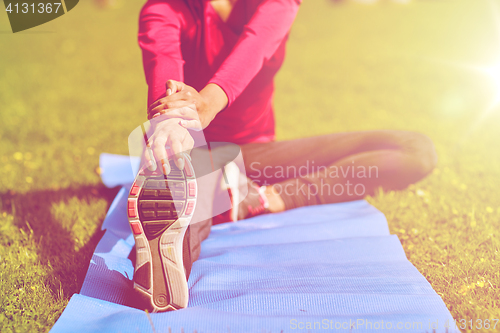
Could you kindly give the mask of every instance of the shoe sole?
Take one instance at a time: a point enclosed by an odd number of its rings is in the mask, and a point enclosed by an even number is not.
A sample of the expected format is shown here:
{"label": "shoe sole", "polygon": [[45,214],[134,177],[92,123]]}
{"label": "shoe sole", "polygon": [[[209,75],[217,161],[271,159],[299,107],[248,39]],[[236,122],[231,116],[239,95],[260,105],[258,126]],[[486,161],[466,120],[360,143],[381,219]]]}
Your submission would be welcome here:
{"label": "shoe sole", "polygon": [[130,226],[135,239],[136,249],[136,262],[134,274],[134,289],[151,304],[152,312],[158,312],[175,310],[187,307],[189,299],[187,281],[183,261],[183,245],[184,237],[196,205],[197,189],[193,168],[189,159],[185,158],[185,169],[180,171],[170,159],[171,173],[167,176],[163,175],[158,167],[155,172],[144,169],[139,172],[130,190],[128,198],[128,217]]}

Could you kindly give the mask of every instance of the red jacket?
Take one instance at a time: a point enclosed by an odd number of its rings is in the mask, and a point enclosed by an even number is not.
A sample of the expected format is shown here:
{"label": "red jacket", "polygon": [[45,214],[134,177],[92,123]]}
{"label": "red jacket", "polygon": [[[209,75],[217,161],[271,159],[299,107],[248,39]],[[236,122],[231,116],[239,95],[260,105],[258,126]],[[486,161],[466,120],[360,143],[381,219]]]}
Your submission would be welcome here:
{"label": "red jacket", "polygon": [[140,14],[139,37],[139,44],[143,52],[143,64],[149,89],[148,105],[165,94],[165,82],[170,79],[184,82],[199,91],[209,83],[216,83],[226,92],[229,101],[227,108],[220,112],[204,131],[206,141],[222,141],[240,144],[252,142],[265,142],[275,140],[275,126],[272,102],[274,90],[273,79],[283,62],[288,33],[297,13],[301,0],[239,0],[233,9],[232,16],[237,15],[236,20],[232,27],[222,21],[208,0],[149,0],[144,6]]}

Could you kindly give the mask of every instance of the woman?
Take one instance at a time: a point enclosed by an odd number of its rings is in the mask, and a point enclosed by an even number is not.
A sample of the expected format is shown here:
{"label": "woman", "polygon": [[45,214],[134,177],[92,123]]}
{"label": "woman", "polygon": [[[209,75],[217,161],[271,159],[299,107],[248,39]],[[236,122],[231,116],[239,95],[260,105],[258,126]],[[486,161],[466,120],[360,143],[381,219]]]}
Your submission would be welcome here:
{"label": "woman", "polygon": [[[233,220],[246,218],[257,214],[278,212],[302,206],[360,199],[381,187],[385,189],[401,189],[423,178],[434,168],[437,159],[432,142],[425,136],[416,133],[397,131],[381,131],[342,133],[279,142],[275,141],[275,128],[272,102],[274,90],[273,78],[283,63],[287,36],[299,8],[300,0],[149,0],[143,8],[140,17],[139,43],[143,53],[143,63],[149,88],[148,99],[148,119],[155,118],[155,130],[149,140],[155,159],[161,162],[163,173],[168,174],[171,168],[191,168],[190,162],[182,158],[182,152],[189,150],[203,140],[235,143],[240,146],[249,183],[249,195],[238,205],[233,205]],[[148,299],[156,311],[180,308],[187,305],[186,276],[180,273],[180,266],[169,268],[161,247],[148,237],[149,257],[136,264],[135,285]],[[171,248],[177,254],[184,252],[184,269],[188,271],[191,263],[199,255],[199,244],[208,234],[212,220],[191,227],[190,242],[185,241],[183,232],[178,233]],[[166,146],[170,146],[174,155],[167,157]],[[168,158],[173,156],[175,166],[168,163]],[[180,248],[184,239],[184,251]],[[190,251],[191,259],[186,259]]]}

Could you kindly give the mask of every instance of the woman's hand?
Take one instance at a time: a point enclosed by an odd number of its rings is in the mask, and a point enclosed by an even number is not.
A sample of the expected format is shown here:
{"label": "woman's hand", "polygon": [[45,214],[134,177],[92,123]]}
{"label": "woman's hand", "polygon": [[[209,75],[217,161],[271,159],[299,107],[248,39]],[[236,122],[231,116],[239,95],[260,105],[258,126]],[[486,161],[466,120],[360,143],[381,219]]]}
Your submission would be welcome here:
{"label": "woman's hand", "polygon": [[169,118],[181,118],[184,120],[181,125],[187,128],[198,130],[204,129],[213,120],[217,113],[226,107],[228,100],[224,91],[217,84],[209,84],[198,93],[195,89],[179,81],[169,80],[166,85],[167,90],[166,96],[158,100],[151,105],[148,110],[148,120],[159,115],[164,115]]}
{"label": "woman's hand", "polygon": [[160,116],[165,119],[172,118],[177,118],[181,119],[180,123],[183,127],[191,129],[198,131],[204,129],[200,116],[194,103],[190,105],[174,109],[162,109],[158,112],[155,111],[154,116],[148,116],[149,119],[154,119]]}
{"label": "woman's hand", "polygon": [[[148,151],[150,149],[154,155],[154,159],[159,162],[165,175],[169,174],[171,169],[168,161],[169,157],[173,157],[177,167],[182,170],[184,167],[184,158],[188,157],[189,151],[194,147],[194,141],[186,128],[180,125],[182,119],[178,118],[165,118],[162,116],[151,121],[154,129],[153,133],[148,139],[148,147],[145,152],[144,157],[147,163],[151,166],[155,161],[152,161]],[[169,146],[171,151],[172,156],[168,156],[166,146]]]}

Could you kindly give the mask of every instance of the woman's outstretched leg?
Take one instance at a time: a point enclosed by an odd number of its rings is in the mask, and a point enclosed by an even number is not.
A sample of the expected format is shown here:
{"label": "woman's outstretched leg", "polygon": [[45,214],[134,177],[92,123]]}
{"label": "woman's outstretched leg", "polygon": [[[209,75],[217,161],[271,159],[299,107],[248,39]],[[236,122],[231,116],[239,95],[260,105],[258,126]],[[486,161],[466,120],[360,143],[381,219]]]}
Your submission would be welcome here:
{"label": "woman's outstretched leg", "polygon": [[347,201],[359,199],[373,193],[379,187],[388,190],[398,190],[418,181],[430,173],[436,164],[437,158],[433,143],[428,137],[418,133],[401,131],[369,131],[364,132],[340,133],[288,141],[246,145],[242,146],[247,175],[261,185],[274,185],[266,190],[266,194],[269,198],[271,212],[303,206]]}

